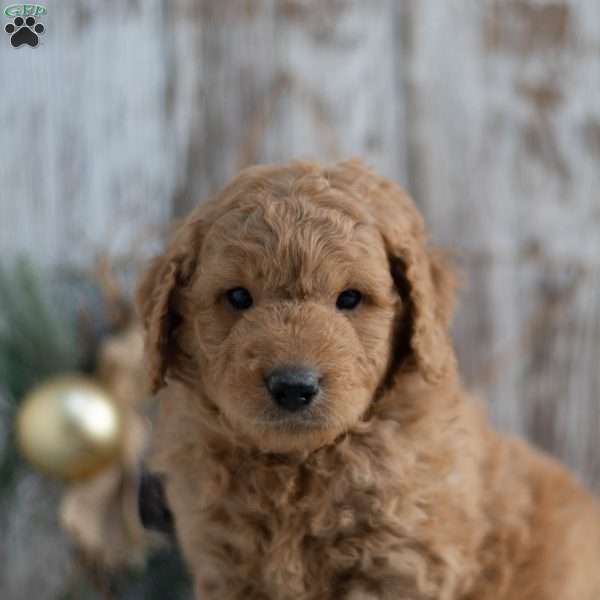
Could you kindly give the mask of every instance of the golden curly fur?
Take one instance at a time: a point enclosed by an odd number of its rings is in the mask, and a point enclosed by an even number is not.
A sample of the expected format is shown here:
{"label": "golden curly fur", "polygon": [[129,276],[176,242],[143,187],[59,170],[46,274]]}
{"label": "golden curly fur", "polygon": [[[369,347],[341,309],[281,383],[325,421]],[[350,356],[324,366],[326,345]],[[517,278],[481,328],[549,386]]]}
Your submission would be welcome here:
{"label": "golden curly fur", "polygon": [[[154,467],[165,475],[167,497],[175,516],[177,534],[195,581],[198,599],[415,600],[600,600],[600,513],[593,499],[557,462],[517,440],[496,433],[462,387],[448,333],[453,297],[453,278],[442,257],[428,247],[423,223],[412,201],[397,185],[371,172],[356,160],[327,167],[307,162],[247,168],[216,197],[197,207],[175,234],[164,255],[155,260],[138,288],[138,299],[147,333],[147,355],[155,390],[168,383],[161,405]],[[321,372],[323,393],[305,412],[284,414],[276,409],[263,383],[266,371],[281,364],[309,365]],[[240,285],[250,290],[255,302],[248,311],[235,311],[226,302],[225,291]],[[361,291],[364,301],[353,311],[336,310],[336,296],[348,287]]]}

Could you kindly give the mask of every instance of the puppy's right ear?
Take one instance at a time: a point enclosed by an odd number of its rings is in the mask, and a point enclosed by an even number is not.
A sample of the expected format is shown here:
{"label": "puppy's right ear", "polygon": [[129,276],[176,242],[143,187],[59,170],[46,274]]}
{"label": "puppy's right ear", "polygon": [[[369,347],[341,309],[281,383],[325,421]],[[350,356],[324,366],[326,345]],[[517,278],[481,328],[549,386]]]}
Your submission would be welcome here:
{"label": "puppy's right ear", "polygon": [[177,349],[175,339],[176,330],[182,318],[175,308],[176,297],[180,289],[188,284],[196,267],[199,239],[194,239],[195,227],[188,223],[182,226],[171,241],[165,254],[154,259],[149,268],[139,281],[136,292],[136,301],[145,331],[145,351],[153,394],[164,386],[169,365],[174,360]]}

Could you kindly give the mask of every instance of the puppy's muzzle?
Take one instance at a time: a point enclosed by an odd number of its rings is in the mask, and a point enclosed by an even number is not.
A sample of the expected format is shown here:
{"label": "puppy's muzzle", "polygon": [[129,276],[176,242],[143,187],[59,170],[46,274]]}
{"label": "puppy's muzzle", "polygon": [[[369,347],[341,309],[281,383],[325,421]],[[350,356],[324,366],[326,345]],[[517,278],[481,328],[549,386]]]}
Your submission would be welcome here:
{"label": "puppy's muzzle", "polygon": [[294,412],[299,411],[309,406],[318,394],[320,389],[318,373],[313,369],[298,367],[280,367],[270,371],[267,375],[265,380],[265,384],[272,398],[277,405],[287,411]]}

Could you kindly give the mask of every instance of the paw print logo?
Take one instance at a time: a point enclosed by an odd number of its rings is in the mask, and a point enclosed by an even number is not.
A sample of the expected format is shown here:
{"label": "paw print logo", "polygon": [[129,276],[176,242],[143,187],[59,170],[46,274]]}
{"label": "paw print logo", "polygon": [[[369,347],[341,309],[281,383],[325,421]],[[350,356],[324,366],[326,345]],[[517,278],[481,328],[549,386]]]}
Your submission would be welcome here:
{"label": "paw print logo", "polygon": [[25,19],[19,16],[14,18],[13,23],[8,23],[5,27],[5,32],[11,35],[10,41],[12,46],[16,48],[24,44],[34,47],[38,45],[39,39],[38,35],[43,33],[45,29],[44,25],[40,23],[36,23],[36,19],[32,16],[29,16]]}

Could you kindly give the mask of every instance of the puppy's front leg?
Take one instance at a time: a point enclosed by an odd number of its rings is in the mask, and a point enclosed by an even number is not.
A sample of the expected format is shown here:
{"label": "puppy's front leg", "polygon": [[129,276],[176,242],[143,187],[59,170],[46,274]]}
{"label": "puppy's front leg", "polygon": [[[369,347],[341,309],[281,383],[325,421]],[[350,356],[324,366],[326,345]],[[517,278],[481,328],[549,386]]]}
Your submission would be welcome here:
{"label": "puppy's front leg", "polygon": [[195,577],[194,590],[194,600],[276,600],[277,597],[255,588],[252,582],[245,582],[235,578],[229,579],[222,573],[213,572],[211,575],[205,568],[201,570],[197,569],[194,571],[199,572],[199,577]]}
{"label": "puppy's front leg", "polygon": [[372,592],[366,589],[363,584],[359,584],[349,591],[347,595],[345,596],[345,600],[380,600],[380,598]]}

